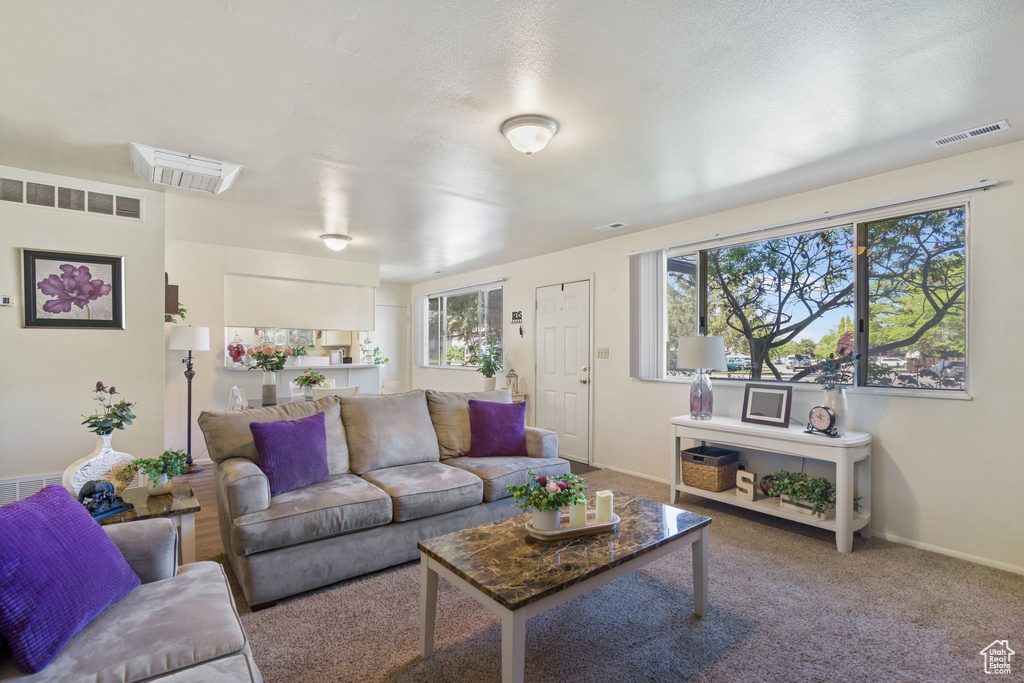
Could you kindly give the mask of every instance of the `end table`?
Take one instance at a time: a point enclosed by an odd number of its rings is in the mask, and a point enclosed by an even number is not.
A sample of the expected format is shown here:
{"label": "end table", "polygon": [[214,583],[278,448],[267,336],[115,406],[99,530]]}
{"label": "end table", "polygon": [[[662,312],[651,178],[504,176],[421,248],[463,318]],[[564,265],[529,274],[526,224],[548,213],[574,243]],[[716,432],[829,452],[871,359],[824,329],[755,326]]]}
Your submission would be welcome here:
{"label": "end table", "polygon": [[185,480],[174,481],[171,493],[158,496],[150,496],[144,487],[127,488],[120,494],[126,503],[132,503],[135,508],[100,520],[98,524],[105,525],[156,518],[172,518],[179,532],[178,555],[179,564],[187,564],[195,561],[195,515],[201,508],[189,482]]}

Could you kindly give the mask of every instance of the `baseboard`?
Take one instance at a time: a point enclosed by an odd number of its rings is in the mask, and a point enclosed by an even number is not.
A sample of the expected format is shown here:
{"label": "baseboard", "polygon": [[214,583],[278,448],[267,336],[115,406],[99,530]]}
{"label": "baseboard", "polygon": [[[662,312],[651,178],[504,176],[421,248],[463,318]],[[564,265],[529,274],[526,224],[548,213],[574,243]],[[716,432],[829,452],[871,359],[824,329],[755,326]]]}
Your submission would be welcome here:
{"label": "baseboard", "polygon": [[1017,574],[1024,575],[1024,567],[1002,562],[979,556],[898,536],[872,529],[872,537],[878,538],[945,555]]}
{"label": "baseboard", "polygon": [[601,463],[595,462],[591,466],[604,469],[608,469],[614,471],[649,480],[654,481],[667,485],[669,485],[669,480],[665,478],[656,477],[623,468]]}

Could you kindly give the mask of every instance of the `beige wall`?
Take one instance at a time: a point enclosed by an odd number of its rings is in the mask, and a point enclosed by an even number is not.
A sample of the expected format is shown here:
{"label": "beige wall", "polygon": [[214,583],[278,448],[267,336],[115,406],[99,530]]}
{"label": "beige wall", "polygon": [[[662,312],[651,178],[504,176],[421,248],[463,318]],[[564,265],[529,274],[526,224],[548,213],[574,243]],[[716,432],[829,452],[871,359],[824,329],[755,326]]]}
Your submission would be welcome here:
{"label": "beige wall", "polygon": [[[505,341],[507,357],[532,388],[534,357],[534,291],[537,284],[595,274],[595,311],[593,347],[610,347],[610,359],[593,359],[593,462],[668,482],[669,473],[669,418],[687,412],[688,384],[637,381],[628,378],[628,253],[761,226],[969,184],[991,177],[1005,181],[998,188],[975,194],[971,201],[970,245],[969,360],[972,401],[871,394],[855,391],[849,395],[854,428],[874,434],[873,509],[875,534],[976,559],[1024,573],[1024,518],[1021,514],[1021,483],[1024,479],[1024,450],[1015,427],[1020,404],[1017,340],[1024,337],[1024,279],[1020,265],[1024,242],[1021,219],[1024,214],[1024,142],[1019,142],[745,207],[523,261],[414,285],[413,295],[504,277]],[[479,373],[413,367],[413,387],[474,390],[481,386]],[[716,383],[716,413],[738,415],[742,399],[742,384]],[[799,416],[822,397],[812,388],[795,392],[793,415]],[[507,323],[511,310],[523,310],[525,339]]]}
{"label": "beige wall", "polygon": [[[95,411],[91,392],[97,381],[115,385],[127,400],[138,402],[136,422],[124,431],[115,433],[114,448],[143,457],[158,456],[163,444],[163,344],[164,194],[2,167],[0,176],[143,198],[145,220],[139,221],[4,202],[0,202],[0,252],[4,260],[0,272],[0,293],[15,295],[16,306],[0,308],[0,382],[4,396],[0,419],[0,478],[56,473],[93,450],[96,437],[81,424],[82,415]],[[22,248],[124,256],[126,305],[125,330],[25,329],[23,309]]]}

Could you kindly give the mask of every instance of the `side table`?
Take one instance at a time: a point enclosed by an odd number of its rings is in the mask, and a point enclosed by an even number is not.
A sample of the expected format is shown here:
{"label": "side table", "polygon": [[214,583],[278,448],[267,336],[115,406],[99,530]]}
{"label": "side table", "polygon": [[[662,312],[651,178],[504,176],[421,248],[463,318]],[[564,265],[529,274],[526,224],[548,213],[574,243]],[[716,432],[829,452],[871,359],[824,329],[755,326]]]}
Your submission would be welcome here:
{"label": "side table", "polygon": [[174,481],[172,492],[158,496],[150,496],[144,487],[127,488],[120,494],[126,503],[132,503],[135,507],[130,510],[99,520],[99,524],[106,525],[155,518],[172,518],[178,529],[179,538],[178,549],[179,564],[187,564],[195,561],[195,513],[201,510],[200,504],[192,489],[190,482],[183,480]]}

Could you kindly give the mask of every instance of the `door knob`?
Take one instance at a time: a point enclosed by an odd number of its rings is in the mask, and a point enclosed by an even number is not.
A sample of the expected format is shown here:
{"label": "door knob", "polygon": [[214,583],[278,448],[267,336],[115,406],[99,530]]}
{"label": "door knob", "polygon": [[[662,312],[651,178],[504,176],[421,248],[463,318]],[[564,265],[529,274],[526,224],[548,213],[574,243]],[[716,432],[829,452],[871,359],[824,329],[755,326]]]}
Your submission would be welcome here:
{"label": "door knob", "polygon": [[588,379],[586,378],[582,378],[579,380],[580,384],[588,384]]}

